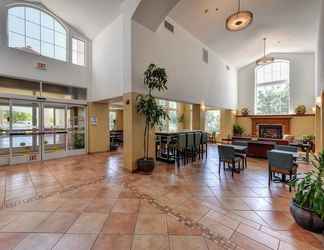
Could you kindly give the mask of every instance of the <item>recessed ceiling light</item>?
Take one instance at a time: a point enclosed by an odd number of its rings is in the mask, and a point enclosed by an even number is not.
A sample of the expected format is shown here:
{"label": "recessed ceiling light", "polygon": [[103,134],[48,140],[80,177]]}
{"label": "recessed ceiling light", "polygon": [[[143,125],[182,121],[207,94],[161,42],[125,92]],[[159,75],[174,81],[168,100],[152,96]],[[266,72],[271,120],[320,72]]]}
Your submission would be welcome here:
{"label": "recessed ceiling light", "polygon": [[205,9],[204,12],[206,14],[208,14],[209,10],[210,9]]}

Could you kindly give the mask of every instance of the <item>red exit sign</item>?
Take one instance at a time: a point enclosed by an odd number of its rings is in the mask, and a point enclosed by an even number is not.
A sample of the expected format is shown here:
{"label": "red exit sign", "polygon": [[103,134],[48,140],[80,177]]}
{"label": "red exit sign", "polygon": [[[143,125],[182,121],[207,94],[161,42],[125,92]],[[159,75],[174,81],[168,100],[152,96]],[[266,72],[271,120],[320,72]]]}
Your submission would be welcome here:
{"label": "red exit sign", "polygon": [[39,62],[36,64],[36,68],[40,70],[47,70],[47,64]]}

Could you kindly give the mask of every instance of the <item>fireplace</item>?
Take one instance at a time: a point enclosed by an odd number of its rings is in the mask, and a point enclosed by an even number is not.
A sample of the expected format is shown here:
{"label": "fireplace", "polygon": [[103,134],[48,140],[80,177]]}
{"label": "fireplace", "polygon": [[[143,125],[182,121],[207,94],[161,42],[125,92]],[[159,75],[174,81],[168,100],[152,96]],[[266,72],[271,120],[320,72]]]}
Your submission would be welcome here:
{"label": "fireplace", "polygon": [[259,136],[260,138],[277,139],[282,139],[283,137],[283,127],[284,126],[280,125],[264,124],[262,125],[262,124],[257,126],[259,126]]}

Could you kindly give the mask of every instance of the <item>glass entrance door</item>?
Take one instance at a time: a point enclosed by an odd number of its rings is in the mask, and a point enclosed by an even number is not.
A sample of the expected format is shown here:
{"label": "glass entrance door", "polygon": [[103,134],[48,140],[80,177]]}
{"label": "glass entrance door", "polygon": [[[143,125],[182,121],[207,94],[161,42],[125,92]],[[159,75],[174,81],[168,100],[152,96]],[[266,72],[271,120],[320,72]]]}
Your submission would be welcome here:
{"label": "glass entrance door", "polygon": [[67,121],[66,117],[67,105],[58,104],[44,103],[43,106],[43,127],[42,129],[44,134],[43,139],[43,159],[50,159],[64,157],[67,151]]}
{"label": "glass entrance door", "polygon": [[72,154],[73,154],[81,152],[86,150],[86,113],[85,108],[84,106],[76,105],[69,105],[67,109],[67,118],[68,124],[67,122],[68,134],[68,149],[71,155]]}
{"label": "glass entrance door", "polygon": [[21,163],[31,161],[36,161],[41,159],[41,147],[40,142],[41,138],[40,117],[40,104],[37,102],[28,101],[12,100],[10,108],[10,152],[11,154],[10,159],[10,163],[13,164]]}
{"label": "glass entrance door", "polygon": [[10,109],[9,100],[4,99],[0,99],[0,165],[5,165],[9,164],[10,154],[10,141],[9,137],[10,123]]}
{"label": "glass entrance door", "polygon": [[0,165],[14,164],[58,158],[66,156],[86,153],[86,106],[82,105],[66,104],[43,102],[28,100],[0,99]]}

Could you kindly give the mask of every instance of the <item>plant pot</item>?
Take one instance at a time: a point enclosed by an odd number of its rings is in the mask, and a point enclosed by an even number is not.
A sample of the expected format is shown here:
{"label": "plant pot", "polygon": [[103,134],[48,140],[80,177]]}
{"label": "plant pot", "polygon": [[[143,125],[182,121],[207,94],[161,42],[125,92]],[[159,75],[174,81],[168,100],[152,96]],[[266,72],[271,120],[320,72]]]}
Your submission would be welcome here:
{"label": "plant pot", "polygon": [[145,173],[149,173],[153,171],[154,170],[155,162],[153,158],[146,159],[142,158],[137,161],[137,167],[138,171],[145,172]]}
{"label": "plant pot", "polygon": [[296,222],[299,225],[303,228],[307,230],[311,231],[315,233],[322,233],[324,230],[324,222],[318,215],[307,209],[304,209],[294,202],[293,201],[290,205],[290,211]]}

